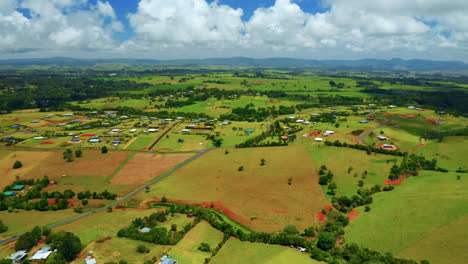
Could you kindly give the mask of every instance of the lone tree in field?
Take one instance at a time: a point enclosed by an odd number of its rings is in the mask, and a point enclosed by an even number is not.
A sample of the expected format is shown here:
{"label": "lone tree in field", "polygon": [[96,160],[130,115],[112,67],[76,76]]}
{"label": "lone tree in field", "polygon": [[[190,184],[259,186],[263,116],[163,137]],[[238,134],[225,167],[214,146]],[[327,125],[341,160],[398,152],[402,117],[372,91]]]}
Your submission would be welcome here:
{"label": "lone tree in field", "polygon": [[76,150],[75,152],[75,156],[78,157],[82,157],[83,153],[82,150]]}
{"label": "lone tree in field", "polygon": [[266,164],[266,161],[263,157],[260,161],[260,165],[263,166]]}
{"label": "lone tree in field", "polygon": [[108,148],[105,146],[104,145],[101,149],[101,152],[104,154],[108,152]]}
{"label": "lone tree in field", "polygon": [[73,154],[72,150],[69,149],[64,152],[63,153],[63,157],[66,161],[71,162],[72,162],[74,158],[73,159]]}
{"label": "lone tree in field", "polygon": [[288,179],[288,185],[292,185],[292,181],[293,179],[294,178],[290,177]]}
{"label": "lone tree in field", "polygon": [[244,169],[243,165],[242,167],[241,165],[238,169],[238,171],[243,171]]}
{"label": "lone tree in field", "polygon": [[14,166],[13,164],[13,169],[17,169],[22,167],[22,165],[21,161],[15,161]]}
{"label": "lone tree in field", "polygon": [[350,165],[348,169],[348,174],[350,174],[353,169],[352,165],[351,167]]}

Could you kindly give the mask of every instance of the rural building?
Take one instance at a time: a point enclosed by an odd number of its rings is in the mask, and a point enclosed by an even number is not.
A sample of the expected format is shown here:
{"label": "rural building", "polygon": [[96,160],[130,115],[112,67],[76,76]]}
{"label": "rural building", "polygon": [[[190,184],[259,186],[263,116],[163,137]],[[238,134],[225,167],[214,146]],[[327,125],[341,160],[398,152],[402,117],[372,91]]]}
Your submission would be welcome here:
{"label": "rural building", "polygon": [[139,232],[142,233],[148,233],[152,230],[148,227],[144,227],[140,229]]}
{"label": "rural building", "polygon": [[131,133],[134,133],[138,131],[138,129],[133,129],[128,131]]}
{"label": "rural building", "polygon": [[289,137],[287,136],[281,136],[281,139],[289,139]]}
{"label": "rural building", "polygon": [[9,257],[7,257],[7,259],[11,259],[13,263],[21,263],[22,260],[27,257],[27,251],[25,250],[21,250],[16,252]]}
{"label": "rural building", "polygon": [[17,185],[13,186],[11,190],[16,191],[20,191],[24,189],[25,187],[25,185]]}
{"label": "rural building", "polygon": [[160,130],[158,129],[148,129],[148,132],[152,133],[157,132]]}
{"label": "rural building", "polygon": [[317,142],[321,142],[324,140],[322,138],[318,137],[317,137],[313,140]]}
{"label": "rural building", "polygon": [[92,143],[98,143],[101,141],[98,139],[91,139],[87,142]]}
{"label": "rural building", "polygon": [[89,253],[85,260],[85,264],[96,264],[96,259],[93,255],[93,251],[89,251]]}
{"label": "rural building", "polygon": [[161,262],[160,260],[159,264],[177,264],[179,263],[175,260],[170,258],[166,255],[165,255],[161,258]]}
{"label": "rural building", "polygon": [[368,117],[367,119],[366,117],[366,120],[373,121],[376,119],[372,117]]}
{"label": "rural building", "polygon": [[385,136],[380,136],[380,135],[376,137],[380,140],[387,140],[387,137]]}
{"label": "rural building", "polygon": [[30,123],[39,123],[39,120],[32,120],[34,121],[30,121]]}
{"label": "rural building", "polygon": [[303,122],[302,123],[302,124],[307,125],[311,124],[310,123],[309,121],[305,121]]}
{"label": "rural building", "polygon": [[42,140],[45,138],[43,137],[34,137],[34,140]]}
{"label": "rural building", "polygon": [[299,119],[295,121],[297,122],[295,123],[303,123],[305,121],[301,119]]}
{"label": "rural building", "polygon": [[181,132],[190,132],[190,129],[182,129]]}
{"label": "rural building", "polygon": [[293,116],[292,116],[288,117],[288,119],[292,119],[290,120],[295,119],[297,118]]}
{"label": "rural building", "polygon": [[81,142],[81,139],[77,138],[73,138],[69,141],[73,143],[77,143]]}
{"label": "rural building", "polygon": [[393,145],[389,144],[384,144],[383,143],[382,148],[387,149],[394,150],[398,149]]}
{"label": "rural building", "polygon": [[178,142],[182,142],[180,143],[184,142],[184,140],[180,138],[179,137]]}
{"label": "rural building", "polygon": [[368,123],[370,121],[368,120],[361,120],[360,123]]}
{"label": "rural building", "polygon": [[53,251],[49,250],[52,248],[48,247],[44,247],[40,249],[28,260],[44,260],[48,258],[53,252]]}
{"label": "rural building", "polygon": [[327,131],[324,133],[324,137],[325,136],[331,135],[335,133],[334,131]]}
{"label": "rural building", "polygon": [[390,105],[387,107],[392,109],[398,107],[394,105]]}
{"label": "rural building", "polygon": [[3,193],[5,196],[11,196],[9,197],[14,196],[17,194],[16,192],[6,191]]}

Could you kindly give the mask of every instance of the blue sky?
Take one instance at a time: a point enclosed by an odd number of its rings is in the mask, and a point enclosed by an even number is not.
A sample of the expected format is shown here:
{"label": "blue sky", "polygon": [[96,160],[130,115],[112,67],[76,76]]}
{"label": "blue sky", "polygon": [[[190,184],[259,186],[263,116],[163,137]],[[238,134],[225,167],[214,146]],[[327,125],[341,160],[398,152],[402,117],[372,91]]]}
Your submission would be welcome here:
{"label": "blue sky", "polygon": [[372,58],[389,59],[397,57],[408,59],[461,60],[468,61],[468,0],[422,0],[418,1],[400,0],[217,0],[119,0],[0,0],[0,58],[10,58],[68,56],[88,58],[105,58],[124,57],[166,59],[246,56],[258,58],[273,57],[285,57],[319,59],[349,59]]}

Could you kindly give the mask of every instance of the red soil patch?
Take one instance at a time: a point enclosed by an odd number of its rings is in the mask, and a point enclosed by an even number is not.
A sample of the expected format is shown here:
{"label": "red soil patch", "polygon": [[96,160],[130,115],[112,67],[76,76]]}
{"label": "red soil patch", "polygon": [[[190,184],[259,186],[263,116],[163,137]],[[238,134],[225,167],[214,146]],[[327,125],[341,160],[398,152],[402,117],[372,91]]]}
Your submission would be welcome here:
{"label": "red soil patch", "polygon": [[351,222],[352,221],[355,220],[359,215],[359,211],[352,210],[347,216]]}
{"label": "red soil patch", "polygon": [[40,143],[41,145],[50,144],[54,144],[54,142],[46,141]]}
{"label": "red soil patch", "polygon": [[194,155],[190,153],[184,154],[175,154],[167,155],[138,153],[114,176],[110,182],[113,185],[140,185],[145,183],[178,164]]}
{"label": "red soil patch", "polygon": [[412,118],[416,117],[416,115],[409,114],[411,115],[402,115],[403,117]]}
{"label": "red soil patch", "polygon": [[423,109],[421,109],[423,110],[418,110],[422,112],[427,111]]}
{"label": "red soil patch", "polygon": [[436,120],[431,119],[427,119],[429,120],[425,120],[428,122],[434,124],[436,123]]}
{"label": "red soil patch", "polygon": [[95,134],[86,134],[82,135],[82,137],[92,137],[97,135]]}
{"label": "red soil patch", "polygon": [[422,144],[419,144],[416,146],[420,147],[424,147],[426,145]]}
{"label": "red soil patch", "polygon": [[397,180],[393,180],[393,181],[389,179],[384,182],[384,186],[391,185],[402,185],[402,180],[403,182],[404,177],[400,176]]}
{"label": "red soil patch", "polygon": [[280,100],[266,100],[266,102],[273,103],[280,103]]}
{"label": "red soil patch", "polygon": [[19,118],[15,118],[15,119],[12,120],[16,122],[20,120]]}
{"label": "red soil patch", "polygon": [[258,81],[253,81],[250,83],[257,84],[262,84],[262,82]]}
{"label": "red soil patch", "polygon": [[318,212],[317,214],[318,220],[322,222],[326,221],[325,216],[322,212]]}
{"label": "red soil patch", "polygon": [[308,134],[311,136],[317,136],[321,135],[321,131],[317,131],[319,132],[312,132]]}
{"label": "red soil patch", "polygon": [[386,112],[383,114],[388,115],[392,115],[393,113]]}
{"label": "red soil patch", "polygon": [[173,149],[168,148],[161,148],[156,150],[157,151],[169,151]]}
{"label": "red soil patch", "polygon": [[323,208],[327,211],[325,212],[330,212],[330,209],[333,207],[330,205],[326,206]]}
{"label": "red soil patch", "polygon": [[94,202],[96,203],[91,203],[88,205],[98,206],[104,203],[105,202]]}
{"label": "red soil patch", "polygon": [[283,214],[287,214],[288,212],[287,211],[273,210],[272,209],[273,212]]}
{"label": "red soil patch", "polygon": [[215,178],[219,179],[222,177],[218,176]]}
{"label": "red soil patch", "polygon": [[[184,204],[187,204],[195,206],[202,206],[206,208],[211,208],[217,211],[222,213],[231,219],[239,221],[240,220],[244,220],[246,219],[241,219],[233,212],[228,208],[219,202],[218,201],[212,202],[192,202],[184,200],[168,199],[167,200],[168,202]],[[159,202],[162,200],[160,199],[152,201],[148,202],[147,203],[148,208],[149,207],[148,203],[153,202]]]}

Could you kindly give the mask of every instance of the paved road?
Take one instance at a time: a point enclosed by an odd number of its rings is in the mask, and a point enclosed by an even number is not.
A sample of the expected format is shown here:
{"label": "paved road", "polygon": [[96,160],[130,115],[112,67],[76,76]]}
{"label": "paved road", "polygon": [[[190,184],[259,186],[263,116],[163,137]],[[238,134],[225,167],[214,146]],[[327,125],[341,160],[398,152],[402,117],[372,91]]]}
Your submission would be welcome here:
{"label": "paved road", "polygon": [[[137,189],[133,191],[126,196],[121,199],[114,202],[106,206],[96,210],[76,217],[71,219],[47,226],[48,228],[52,228],[60,226],[76,221],[83,219],[90,216],[98,214],[105,211],[110,207],[114,207],[126,201],[145,189],[145,188],[150,186],[160,181],[168,176],[175,171],[206,153],[214,149],[206,149],[199,152],[199,153],[183,162],[179,164],[171,170],[166,172],[159,177],[154,179],[147,183],[141,186]],[[23,234],[19,234],[3,240],[0,240],[0,244],[6,243],[14,240]]]}
{"label": "paved road", "polygon": [[175,123],[161,135],[148,149],[147,151],[151,151],[154,146],[170,131],[176,126],[182,122],[183,121],[180,121]]}
{"label": "paved road", "polygon": [[360,143],[361,142],[365,142],[365,137],[366,137],[373,131],[377,129],[386,125],[392,121],[393,120],[389,119],[388,120],[376,127],[368,131],[363,135],[359,138]]}

